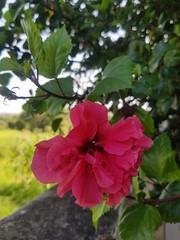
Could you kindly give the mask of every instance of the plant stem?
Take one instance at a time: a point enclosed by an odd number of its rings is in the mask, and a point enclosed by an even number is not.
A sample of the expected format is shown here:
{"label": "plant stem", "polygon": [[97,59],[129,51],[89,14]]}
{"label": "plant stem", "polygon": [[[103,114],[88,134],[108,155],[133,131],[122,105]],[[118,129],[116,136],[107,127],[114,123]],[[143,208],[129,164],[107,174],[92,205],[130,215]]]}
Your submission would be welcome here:
{"label": "plant stem", "polygon": [[85,93],[84,95],[80,95],[76,94],[75,95],[71,97],[69,96],[65,96],[62,94],[64,96],[61,96],[57,94],[52,92],[45,88],[41,85],[40,84],[38,80],[39,80],[39,76],[38,69],[37,67],[37,78],[35,75],[33,71],[31,71],[31,75],[29,77],[30,80],[40,89],[44,92],[47,93],[48,97],[51,96],[55,97],[56,98],[68,100],[75,100],[82,101],[85,97]]}
{"label": "plant stem", "polygon": [[144,204],[156,205],[161,203],[174,201],[175,200],[180,199],[180,194],[176,195],[174,195],[170,197],[162,199],[144,199]]}
{"label": "plant stem", "polygon": [[[170,197],[162,199],[144,199],[143,203],[146,204],[153,205],[157,205],[161,203],[167,202],[171,202],[175,200],[180,199],[180,194],[176,194],[178,195],[174,195]],[[134,200],[136,200],[134,196],[129,195],[127,196],[126,197],[126,198]]]}

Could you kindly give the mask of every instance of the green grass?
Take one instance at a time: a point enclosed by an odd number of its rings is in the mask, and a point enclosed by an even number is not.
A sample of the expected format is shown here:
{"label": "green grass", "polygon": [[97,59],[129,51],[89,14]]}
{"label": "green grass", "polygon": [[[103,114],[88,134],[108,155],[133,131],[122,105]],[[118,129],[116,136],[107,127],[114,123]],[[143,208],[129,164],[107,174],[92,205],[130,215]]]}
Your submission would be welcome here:
{"label": "green grass", "polygon": [[29,201],[43,191],[50,187],[49,185],[44,185],[38,182],[33,175],[30,168],[31,163],[34,150],[35,149],[34,144],[42,140],[52,137],[52,134],[48,133],[32,133],[25,130],[21,131],[15,130],[9,130],[0,130],[0,219],[10,214],[21,206]]}

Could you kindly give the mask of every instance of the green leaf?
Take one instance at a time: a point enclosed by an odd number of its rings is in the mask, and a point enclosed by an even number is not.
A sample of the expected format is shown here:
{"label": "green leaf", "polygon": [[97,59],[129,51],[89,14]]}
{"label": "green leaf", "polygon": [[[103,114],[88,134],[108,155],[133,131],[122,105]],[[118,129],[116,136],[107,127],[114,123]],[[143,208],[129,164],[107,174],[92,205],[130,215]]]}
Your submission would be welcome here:
{"label": "green leaf", "polygon": [[174,157],[174,153],[172,150],[170,141],[167,135],[163,134],[159,136],[154,140],[152,148],[144,153],[143,160],[141,166],[141,168],[147,177],[156,179],[158,182],[162,183],[163,181],[168,182],[175,180],[180,180],[180,169],[179,169]]}
{"label": "green leaf", "polygon": [[68,56],[71,51],[72,47],[71,39],[66,30],[64,26],[62,28],[53,33],[47,38],[43,44],[43,48],[45,56],[44,57],[44,61],[39,63],[38,68],[39,66],[39,73],[45,77],[48,78],[53,78],[60,74],[61,71],[67,60]]}
{"label": "green leaf", "polygon": [[24,109],[26,113],[26,117],[27,119],[31,119],[34,114],[40,114],[44,113],[47,109],[46,102],[44,100],[40,99],[32,98],[33,99],[29,99],[23,106],[23,110]]}
{"label": "green leaf", "polygon": [[52,124],[52,128],[55,133],[57,131],[62,120],[62,118],[58,118],[54,120],[53,120]]}
{"label": "green leaf", "polygon": [[134,68],[134,72],[136,76],[140,77],[141,75],[142,70],[141,69],[141,65],[140,64],[136,64]]}
{"label": "green leaf", "polygon": [[174,67],[180,64],[180,53],[179,49],[174,49],[172,50],[167,52],[165,56],[164,57],[164,64],[168,67]]}
{"label": "green leaf", "polygon": [[102,0],[101,5],[101,6],[103,10],[107,10],[110,4],[111,0]]}
{"label": "green leaf", "polygon": [[119,92],[119,90],[123,90],[127,88],[131,88],[132,86],[132,63],[129,57],[127,56],[120,56],[120,57],[113,59],[105,68],[103,74],[103,79],[99,82],[98,83],[95,88],[90,94],[88,97],[89,100],[97,100],[100,95],[103,94],[114,92]]}
{"label": "green leaf", "polygon": [[1,11],[4,6],[5,6],[6,0],[1,0],[0,3],[0,9]]}
{"label": "green leaf", "polygon": [[152,74],[150,75],[142,76],[135,84],[133,90],[132,90],[135,97],[141,98],[145,97],[150,96],[155,99],[157,99],[159,95],[159,91],[158,87],[160,83],[160,80],[157,74]]}
{"label": "green leaf", "polygon": [[134,177],[132,177],[132,183],[136,198],[137,200],[137,196],[141,191],[139,187],[138,176]]}
{"label": "green leaf", "polygon": [[26,20],[21,20],[21,23],[23,30],[25,33],[26,34],[28,43],[29,49],[33,57],[33,62],[34,66],[37,66],[38,61],[42,53],[42,40],[40,35],[40,31],[37,28],[36,24],[30,19]]}
{"label": "green leaf", "polygon": [[13,71],[21,80],[25,80],[26,79],[26,75],[25,77],[23,66],[16,61],[10,58],[6,58],[8,57],[1,59],[0,62],[0,71]]}
{"label": "green leaf", "polygon": [[[68,103],[68,100],[64,99],[60,99],[52,96],[45,100],[47,105],[47,110],[48,114],[53,115],[55,115],[59,113],[66,103]],[[59,78],[58,81],[63,91],[66,96],[72,96],[73,94],[73,79],[70,77],[66,77],[68,78]],[[42,86],[52,92],[60,96],[62,96],[61,93],[60,89],[59,89],[57,84],[55,80],[51,80],[43,85]],[[42,90],[38,89],[36,95],[41,95],[43,94]]]}
{"label": "green leaf", "polygon": [[155,207],[147,205],[139,204],[135,204],[133,205],[125,208],[122,213],[120,217],[119,232],[122,239],[123,240],[136,240],[134,239],[141,240],[152,240],[155,233],[155,230],[161,225],[162,221],[161,217],[158,211]]}
{"label": "green leaf", "polygon": [[23,73],[23,66],[16,61],[12,59],[6,57],[6,58],[1,59],[0,62],[0,71],[9,71],[9,70],[14,72]]}
{"label": "green leaf", "polygon": [[31,66],[29,62],[25,62],[24,67],[24,72],[26,75],[27,76],[28,76],[31,70]]}
{"label": "green leaf", "polygon": [[2,95],[2,96],[7,98],[8,99],[12,99],[10,100],[15,99],[12,97],[16,96],[14,94],[16,93],[10,90],[6,87],[5,86],[1,86],[0,89],[0,95]]}
{"label": "green leaf", "polygon": [[106,213],[110,210],[110,206],[106,205],[105,202],[106,201],[102,201],[101,203],[92,208],[91,207],[92,215],[92,219],[94,226],[96,229],[97,230],[98,223],[99,219],[102,215]]}
{"label": "green leaf", "polygon": [[147,55],[147,51],[145,46],[146,46],[144,41],[140,40],[134,40],[136,41],[131,41],[130,45],[129,43],[129,47],[128,51],[129,55],[134,62],[140,62],[142,63],[145,59]]}
{"label": "green leaf", "polygon": [[160,61],[164,55],[167,49],[167,45],[164,43],[158,43],[154,48],[152,52],[152,56],[149,64],[149,69],[152,74],[157,68]]}
{"label": "green leaf", "polygon": [[6,74],[1,74],[0,77],[0,84],[4,86],[7,86],[11,77],[12,77],[12,75],[8,73],[4,73]]}
{"label": "green leaf", "polygon": [[136,116],[139,118],[142,123],[142,124],[146,126],[146,128],[144,132],[147,136],[151,137],[153,135],[154,129],[154,122],[150,114],[151,113],[149,113],[141,108],[136,108]]}
{"label": "green leaf", "polygon": [[[160,213],[163,220],[170,223],[175,223],[180,222],[180,198],[169,202],[166,202],[159,204],[158,209]],[[180,182],[178,181],[174,181],[166,186],[166,190],[163,190],[163,191],[160,196],[160,199],[163,199],[171,197],[169,196],[180,195]]]}
{"label": "green leaf", "polygon": [[175,24],[174,31],[175,34],[179,37],[180,37],[180,24]]}

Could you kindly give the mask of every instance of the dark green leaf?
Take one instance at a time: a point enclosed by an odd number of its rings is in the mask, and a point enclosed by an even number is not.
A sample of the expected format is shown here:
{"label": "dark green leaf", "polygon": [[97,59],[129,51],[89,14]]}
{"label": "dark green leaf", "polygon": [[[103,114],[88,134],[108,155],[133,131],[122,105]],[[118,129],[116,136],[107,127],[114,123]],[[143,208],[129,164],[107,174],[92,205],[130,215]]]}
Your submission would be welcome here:
{"label": "dark green leaf", "polygon": [[63,28],[59,29],[48,37],[43,44],[43,48],[45,56],[44,57],[44,61],[39,63],[38,68],[39,66],[39,73],[45,77],[48,78],[53,78],[60,74],[61,71],[67,60],[68,56],[71,51],[72,47],[71,40],[64,26]]}
{"label": "dark green leaf", "polygon": [[1,0],[0,3],[0,9],[1,11],[4,6],[6,2],[6,0]]}
{"label": "dark green leaf", "polygon": [[[71,77],[67,77],[65,78],[59,78],[58,81],[63,91],[66,96],[72,96],[73,94],[73,79]],[[52,80],[48,82],[43,85],[42,86],[52,92],[58,95],[62,96],[61,92],[55,80]],[[38,91],[39,93],[39,90]]]}
{"label": "dark green leaf", "polygon": [[168,51],[164,57],[164,64],[168,67],[173,67],[180,64],[180,53],[179,49],[174,49],[170,51]]}
{"label": "dark green leaf", "polygon": [[141,168],[147,177],[153,178],[157,180],[158,182],[162,183],[163,181],[168,182],[175,180],[180,180],[180,170],[179,170],[175,160],[173,151],[172,150],[170,141],[167,135],[163,134],[159,136],[154,140],[152,148],[144,153],[143,160],[141,166]]}
{"label": "dark green leaf", "polygon": [[159,99],[168,98],[166,97],[171,97],[172,92],[173,88],[172,85],[172,81],[168,79],[164,79],[166,78],[162,79],[157,87],[158,91],[158,95],[157,95]]}
{"label": "dark green leaf", "polygon": [[46,102],[44,100],[40,99],[33,98],[29,100],[23,105],[23,108],[26,112],[26,118],[30,119],[35,114],[40,114],[44,113],[47,109]]}
{"label": "dark green leaf", "polygon": [[30,19],[26,20],[21,20],[21,24],[24,31],[27,37],[27,38],[29,49],[33,57],[33,62],[36,67],[38,62],[38,61],[42,53],[42,40],[40,35],[40,31],[37,28],[36,24]]}
{"label": "dark green leaf", "polygon": [[136,41],[132,41],[129,46],[128,53],[129,51],[129,55],[134,62],[143,62],[143,61],[146,56],[146,52],[145,43],[143,41],[139,40],[134,40]]}
{"label": "dark green leaf", "polygon": [[106,205],[105,202],[106,201],[102,201],[101,203],[96,205],[95,207],[91,208],[92,214],[92,220],[94,225],[96,229],[97,231],[97,229],[99,218],[110,210],[110,206]]}
{"label": "dark green leaf", "polygon": [[7,86],[11,77],[12,77],[11,74],[7,73],[3,74],[1,74],[0,77],[0,84],[4,86]]}
{"label": "dark green leaf", "polygon": [[47,112],[48,114],[54,116],[52,115],[56,115],[59,114],[65,105],[65,104],[69,102],[67,100],[59,99],[54,97],[50,97],[46,100],[47,106]]}
{"label": "dark green leaf", "polygon": [[135,204],[133,205],[125,208],[122,213],[120,217],[119,232],[122,239],[123,240],[136,240],[134,239],[141,240],[152,240],[155,233],[155,230],[161,225],[162,221],[161,217],[158,211],[155,207],[147,205],[139,204]]}
{"label": "dark green leaf", "polygon": [[62,120],[62,118],[56,118],[58,119],[54,119],[52,123],[52,128],[55,133],[57,131]]}
{"label": "dark green leaf", "polygon": [[[162,219],[167,222],[173,223],[180,222],[180,198],[175,200],[167,202],[166,202],[159,204],[158,208],[160,212]],[[174,181],[166,186],[166,190],[163,190],[162,194],[160,195],[160,199],[163,199],[171,197],[169,196],[180,195],[180,181]]]}
{"label": "dark green leaf", "polygon": [[119,90],[123,90],[127,88],[131,88],[132,86],[132,63],[129,57],[127,56],[122,56],[112,60],[106,67],[104,70],[103,75],[103,79],[99,82],[98,83],[95,88],[90,94],[88,98],[88,99],[93,100],[97,100],[100,95],[103,94],[114,92],[118,92]]}
{"label": "dark green leaf", "polygon": [[21,65],[16,61],[12,59],[6,57],[6,58],[1,59],[0,64],[0,71],[6,71],[10,70],[14,72],[23,73],[23,66]]}
{"label": "dark green leaf", "polygon": [[6,26],[9,26],[12,21],[13,23],[13,17],[12,12],[10,9],[9,11],[5,12],[3,17],[5,18],[6,22]]}
{"label": "dark green leaf", "polygon": [[153,73],[157,68],[160,61],[164,55],[167,49],[167,45],[164,43],[158,43],[154,48],[152,52],[152,57],[149,64],[150,72]]}
{"label": "dark green leaf", "polygon": [[180,24],[176,24],[174,28],[174,32],[179,38],[180,36]]}
{"label": "dark green leaf", "polygon": [[157,74],[153,74],[145,76],[144,76],[139,79],[135,84],[135,85],[133,89],[133,93],[135,96],[136,97],[142,98],[144,97],[151,96],[151,97],[156,99],[159,96],[158,92],[158,88],[160,81],[160,80]]}
{"label": "dark green leaf", "polygon": [[142,124],[146,126],[145,132],[144,132],[147,136],[151,137],[153,135],[154,129],[154,122],[150,114],[151,113],[149,113],[141,108],[136,108],[136,115],[140,120],[142,123]]}
{"label": "dark green leaf", "polygon": [[133,89],[133,93],[135,97],[141,98],[146,97],[151,95],[151,87],[143,80],[145,79],[141,79],[137,81]]}
{"label": "dark green leaf", "polygon": [[1,94],[4,98],[5,97],[9,99],[13,99],[13,97],[15,93],[16,92],[14,92],[10,90],[6,87],[5,86],[1,86],[0,89],[0,96]]}

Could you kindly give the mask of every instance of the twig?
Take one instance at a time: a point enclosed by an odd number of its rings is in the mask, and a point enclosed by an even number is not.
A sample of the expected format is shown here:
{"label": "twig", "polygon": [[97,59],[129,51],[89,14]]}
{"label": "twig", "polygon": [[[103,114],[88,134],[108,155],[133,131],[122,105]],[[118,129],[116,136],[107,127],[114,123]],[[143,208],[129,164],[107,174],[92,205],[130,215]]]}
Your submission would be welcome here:
{"label": "twig", "polygon": [[27,99],[28,97],[28,99],[37,98],[47,98],[50,96],[47,94],[43,95],[35,96],[19,96],[13,95],[12,99],[11,98],[11,97],[7,99],[10,100],[23,99]]}
{"label": "twig", "polygon": [[133,196],[129,195],[125,197],[132,200],[136,200],[137,199]]}
{"label": "twig", "polygon": [[180,199],[180,194],[176,195],[166,198],[162,199],[144,199],[144,203],[146,204],[155,205],[166,202],[170,202],[175,200]]}
{"label": "twig", "polygon": [[82,101],[85,97],[85,95],[80,95],[76,94],[73,96],[72,97],[68,96],[61,96],[57,94],[52,92],[45,88],[41,85],[40,84],[38,80],[39,76],[38,71],[38,67],[37,69],[37,78],[35,75],[33,71],[31,71],[31,75],[27,77],[36,85],[36,86],[44,92],[48,94],[48,96],[52,96],[56,98],[68,100],[75,100]]}
{"label": "twig", "polygon": [[[180,194],[176,195],[174,195],[170,197],[162,199],[144,199],[143,202],[145,204],[153,205],[157,205],[161,203],[167,202],[171,202],[175,200],[180,199]],[[127,196],[126,197],[126,198],[134,200],[135,200],[137,199],[133,196],[129,195]]]}

